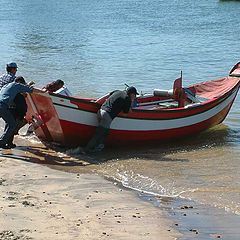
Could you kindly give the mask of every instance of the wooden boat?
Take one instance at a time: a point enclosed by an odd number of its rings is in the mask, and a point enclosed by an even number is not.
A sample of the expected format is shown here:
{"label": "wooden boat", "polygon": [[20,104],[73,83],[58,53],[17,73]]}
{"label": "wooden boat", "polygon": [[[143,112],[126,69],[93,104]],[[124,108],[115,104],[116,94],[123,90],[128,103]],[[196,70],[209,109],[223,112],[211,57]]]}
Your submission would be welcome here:
{"label": "wooden boat", "polygon": [[[133,108],[127,117],[120,114],[113,120],[108,138],[107,139],[107,144],[129,144],[153,141],[165,142],[174,139],[194,135],[202,131],[210,128],[222,122],[227,115],[237,95],[240,85],[240,63],[237,63],[230,72],[229,76],[196,84],[183,88],[181,78],[175,80],[172,91],[156,90],[151,94],[139,96],[137,99],[137,106]],[[93,135],[98,124],[96,113],[107,96],[97,99],[66,96],[48,92],[31,93],[27,98],[28,108],[27,120],[33,122],[36,127],[35,132],[39,139],[43,141],[57,143],[63,146],[71,146],[85,145]]]}

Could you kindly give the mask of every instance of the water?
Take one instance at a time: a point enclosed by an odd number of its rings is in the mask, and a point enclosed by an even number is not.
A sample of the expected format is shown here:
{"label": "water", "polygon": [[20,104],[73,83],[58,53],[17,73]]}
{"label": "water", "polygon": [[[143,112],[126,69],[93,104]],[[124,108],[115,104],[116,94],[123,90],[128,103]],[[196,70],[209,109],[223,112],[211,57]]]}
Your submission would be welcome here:
{"label": "water", "polygon": [[[204,0],[200,1],[182,0],[163,1],[159,0],[103,0],[55,1],[35,0],[13,1],[0,0],[0,36],[1,40],[0,51],[1,55],[0,64],[0,70],[4,72],[6,62],[15,61],[19,64],[18,74],[23,76],[28,80],[35,80],[37,86],[41,87],[53,80],[60,78],[64,80],[70,91],[76,95],[96,97],[116,88],[123,89],[125,83],[136,86],[138,90],[144,93],[152,92],[153,88],[171,88],[174,79],[183,71],[183,80],[185,85],[216,78],[227,75],[230,68],[239,60],[240,20],[239,22],[240,2],[232,1]],[[99,156],[102,164],[90,166],[89,169],[119,180],[126,186],[163,196],[181,196],[224,209],[233,213],[240,214],[240,170],[239,163],[240,141],[239,98],[238,96],[232,109],[224,123],[217,127],[198,136],[177,143],[124,149],[114,148]]]}

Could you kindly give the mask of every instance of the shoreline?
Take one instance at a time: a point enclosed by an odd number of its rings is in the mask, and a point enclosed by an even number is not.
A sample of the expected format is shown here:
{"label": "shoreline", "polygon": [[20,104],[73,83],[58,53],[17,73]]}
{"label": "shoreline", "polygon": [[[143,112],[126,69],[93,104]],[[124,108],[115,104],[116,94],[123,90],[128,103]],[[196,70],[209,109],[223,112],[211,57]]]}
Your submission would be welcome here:
{"label": "shoreline", "polygon": [[[135,192],[139,199],[146,202],[151,203],[155,207],[166,213],[167,217],[173,221],[173,226],[180,234],[177,239],[180,240],[200,239],[204,240],[213,239],[224,239],[239,240],[239,231],[240,219],[238,215],[231,212],[228,212],[223,209],[217,207],[213,207],[206,204],[199,203],[195,201],[184,198],[178,197],[172,197],[160,196],[126,187],[116,180],[109,177],[105,177],[108,181],[115,182],[118,187],[125,189],[129,191]],[[167,231],[171,231],[170,229]]]}
{"label": "shoreline", "polygon": [[178,197],[177,198],[165,197],[157,197],[155,196],[143,194],[139,196],[142,200],[146,201],[150,201],[154,206],[159,207],[166,212],[167,212],[169,217],[174,223],[175,228],[182,234],[177,240],[203,239],[201,240],[216,239],[224,239],[239,240],[239,228],[240,220],[239,216],[230,212],[227,212],[223,209],[221,209],[204,204],[198,203],[195,201],[182,198]]}
{"label": "shoreline", "polygon": [[[21,178],[23,187],[27,178],[33,176],[37,177],[37,183],[32,183],[28,180],[26,185],[29,189],[36,188],[36,184],[44,188],[47,183],[51,189],[49,193],[45,190],[41,193],[34,192],[36,196],[29,195],[26,188],[20,190],[26,193],[21,196],[23,206],[31,206],[31,202],[25,201],[24,198],[29,199],[39,198],[42,203],[39,207],[35,202],[32,207],[37,206],[38,210],[45,209],[45,215],[41,218],[46,219],[46,222],[63,217],[63,209],[58,212],[54,211],[53,216],[47,212],[53,207],[53,200],[44,199],[45,195],[49,198],[57,196],[58,202],[61,202],[61,209],[69,205],[69,192],[67,198],[59,193],[64,178],[68,184],[72,197],[70,204],[73,204],[67,218],[69,219],[79,210],[75,204],[82,203],[86,207],[80,209],[84,211],[84,223],[80,213],[78,220],[77,218],[74,223],[71,221],[73,232],[82,231],[86,234],[82,239],[101,239],[107,237],[114,239],[177,239],[181,240],[198,239],[225,239],[238,240],[240,219],[238,215],[227,212],[223,209],[216,208],[190,200],[178,197],[165,197],[157,196],[139,191],[123,186],[122,183],[112,178],[85,169],[84,166],[91,165],[92,158],[86,160],[72,157],[65,154],[47,148],[41,144],[28,147],[26,145],[12,150],[3,150],[7,159],[3,155],[0,159],[0,173],[4,165],[5,175],[9,166],[11,171],[15,169],[12,174]],[[15,232],[9,232],[9,234],[17,234],[19,240],[30,239],[47,239],[36,233],[35,229],[20,229],[15,227]],[[6,197],[13,200],[20,197],[14,196],[17,190],[9,190],[4,196],[5,209],[16,210],[16,204],[12,204],[10,200],[8,207],[6,204]],[[63,233],[57,232],[51,236],[54,239],[79,239],[74,235],[66,235],[65,238],[61,238]],[[8,233],[0,227],[0,239],[7,240],[11,238],[1,235]],[[30,170],[30,175],[26,174],[16,175],[19,168],[22,172],[26,172]],[[109,228],[113,230],[109,233],[106,231],[99,232],[99,229]],[[3,181],[0,177],[0,189],[5,185],[7,181]],[[88,229],[91,221],[94,222],[94,227],[91,231]],[[19,222],[22,221],[21,217],[22,211],[18,212]],[[80,193],[74,193],[78,188],[81,189]],[[8,175],[8,181],[12,182],[10,174]],[[54,181],[51,180],[48,175],[54,176]],[[127,203],[131,203],[131,208],[127,208]],[[62,228],[62,223],[54,228]],[[120,207],[109,206],[112,203]],[[0,207],[0,213],[2,216],[3,211]],[[91,220],[87,214],[90,211]],[[93,207],[89,204],[93,200]],[[110,217],[111,221],[107,220],[106,217]],[[0,206],[4,206],[3,205],[0,199]],[[100,200],[100,204],[94,204]],[[71,168],[74,166],[78,166],[78,168]],[[94,233],[99,234],[97,238]],[[76,230],[76,223],[79,229]],[[65,228],[65,235],[68,231]],[[140,232],[145,229],[147,232]],[[84,200],[80,197],[84,195]],[[163,238],[158,238],[160,234]],[[33,216],[27,216],[28,219]],[[125,233],[122,231],[125,227]]]}
{"label": "shoreline", "polygon": [[167,218],[166,213],[154,207],[148,202],[141,201],[137,199],[136,193],[116,186],[111,182],[95,174],[79,174],[59,171],[50,168],[44,165],[36,164],[18,159],[1,157],[0,162],[0,170],[1,174],[0,183],[0,187],[2,194],[0,201],[0,239],[6,240],[11,239],[80,239],[159,239],[168,240],[177,239],[180,235],[174,228],[173,222]]}

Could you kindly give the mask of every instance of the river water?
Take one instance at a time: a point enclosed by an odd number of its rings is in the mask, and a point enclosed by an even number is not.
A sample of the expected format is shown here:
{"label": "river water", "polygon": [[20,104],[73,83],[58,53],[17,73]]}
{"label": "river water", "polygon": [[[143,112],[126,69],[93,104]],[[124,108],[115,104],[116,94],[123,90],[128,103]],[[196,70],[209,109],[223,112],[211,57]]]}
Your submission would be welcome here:
{"label": "river water", "polygon": [[[0,0],[0,31],[1,45],[0,72],[4,72],[6,62],[15,61],[19,66],[18,75],[22,75],[28,80],[34,80],[39,88],[59,78],[64,80],[71,92],[77,96],[98,97],[111,90],[124,88],[124,83],[136,86],[141,93],[150,93],[155,88],[171,88],[174,80],[183,72],[183,83],[186,85],[225,76],[234,64],[239,61],[240,23],[239,18],[240,2],[236,1],[201,0],[202,1],[182,0],[165,1],[161,0],[89,0],[69,1],[39,0]],[[125,186],[163,196],[180,196],[220,208],[232,213],[240,214],[240,131],[239,106],[240,100],[239,95],[224,123],[197,136],[177,142],[138,148],[113,148],[99,156],[101,164],[90,166],[89,169],[121,181]]]}

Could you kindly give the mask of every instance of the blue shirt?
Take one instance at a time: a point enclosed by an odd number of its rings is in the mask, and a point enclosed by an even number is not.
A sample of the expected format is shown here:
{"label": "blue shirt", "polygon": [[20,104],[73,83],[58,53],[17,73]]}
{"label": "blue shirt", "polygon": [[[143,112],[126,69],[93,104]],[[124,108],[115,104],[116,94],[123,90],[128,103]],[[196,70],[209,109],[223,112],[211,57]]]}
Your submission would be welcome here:
{"label": "blue shirt", "polygon": [[10,73],[7,73],[0,76],[0,89],[5,85],[14,81],[16,77],[14,74]]}
{"label": "blue shirt", "polygon": [[29,92],[29,93],[33,91],[33,87],[31,87],[27,85],[19,84],[21,83],[12,82],[2,87],[2,88],[0,91],[0,103],[3,103],[9,106],[12,106],[10,105],[14,104],[14,100],[17,94],[20,93],[24,93]]}

